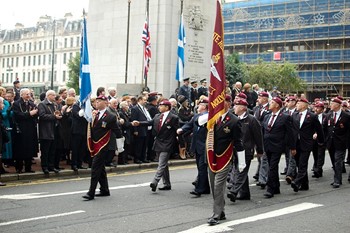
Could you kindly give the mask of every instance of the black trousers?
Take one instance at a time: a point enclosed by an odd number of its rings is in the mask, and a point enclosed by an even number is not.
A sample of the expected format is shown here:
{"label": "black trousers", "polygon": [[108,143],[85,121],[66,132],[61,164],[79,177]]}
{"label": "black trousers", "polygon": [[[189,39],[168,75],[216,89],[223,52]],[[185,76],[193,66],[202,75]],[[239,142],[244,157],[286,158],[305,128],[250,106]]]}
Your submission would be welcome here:
{"label": "black trousers", "polygon": [[266,154],[268,159],[269,169],[267,185],[267,191],[273,194],[276,194],[280,192],[279,172],[279,163],[281,156],[282,153],[274,152],[268,152],[267,150]]}
{"label": "black trousers", "polygon": [[145,136],[135,136],[134,139],[134,144],[135,146],[134,151],[135,155],[134,159],[135,161],[139,160],[140,161],[144,161],[146,157],[147,139],[147,137]]}
{"label": "black trousers", "polygon": [[43,170],[46,169],[52,169],[54,168],[55,156],[55,141],[53,140],[48,140],[40,139],[41,160],[41,165]]}
{"label": "black trousers", "polygon": [[208,166],[206,162],[205,164],[205,154],[198,154],[196,151],[196,161],[198,173],[196,186],[195,187],[195,191],[199,193],[210,193],[209,179],[208,174]]}
{"label": "black trousers", "polygon": [[89,195],[93,197],[95,196],[95,191],[99,182],[100,186],[100,191],[106,193],[104,192],[109,192],[109,190],[107,176],[105,168],[105,161],[107,154],[108,151],[102,151],[96,155],[93,159],[92,161],[91,174],[91,178],[90,187],[88,192],[88,196]]}
{"label": "black trousers", "polygon": [[152,130],[148,130],[147,133],[147,160],[151,160],[150,161],[155,159],[156,155],[157,154],[153,151],[154,137],[152,134]]}
{"label": "black trousers", "polygon": [[296,185],[300,186],[299,185],[303,187],[308,188],[309,184],[307,169],[308,169],[308,162],[310,155],[310,151],[303,151],[297,150],[297,152],[295,156],[295,159],[297,164],[298,172],[297,170],[297,175],[294,181],[296,184]]}
{"label": "black trousers", "polygon": [[315,169],[314,167],[314,173],[318,175],[322,175],[323,173],[323,168],[325,161],[325,152],[326,148],[323,144],[323,146],[318,146],[318,152],[317,165]]}
{"label": "black trousers", "polygon": [[25,167],[25,171],[31,171],[32,169],[31,170],[32,164],[32,160],[30,157],[28,160],[28,158],[24,160],[16,160],[15,164],[16,170],[17,171],[21,171],[23,170],[23,166]]}
{"label": "black trousers", "polygon": [[249,159],[246,158],[245,160],[246,166],[241,173],[240,171],[239,173],[238,165],[238,161],[237,158],[234,162],[234,166],[232,170],[233,174],[233,180],[229,181],[234,183],[230,191],[236,195],[239,193],[242,197],[250,197],[249,181],[248,174],[251,162],[251,161],[250,157]]}
{"label": "black trousers", "polygon": [[84,157],[87,155],[87,139],[86,135],[83,135],[73,134],[71,140],[72,138],[72,151],[71,166],[74,167],[81,167],[83,162]]}

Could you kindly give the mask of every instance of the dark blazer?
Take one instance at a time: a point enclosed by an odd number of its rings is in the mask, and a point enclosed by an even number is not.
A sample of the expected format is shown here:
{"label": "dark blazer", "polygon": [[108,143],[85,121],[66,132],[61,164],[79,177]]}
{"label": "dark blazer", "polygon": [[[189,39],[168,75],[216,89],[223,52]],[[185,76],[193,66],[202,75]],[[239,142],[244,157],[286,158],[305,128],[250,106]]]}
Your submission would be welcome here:
{"label": "dark blazer", "polygon": [[149,103],[146,105],[146,108],[148,111],[152,119],[153,119],[155,115],[159,113],[159,111],[157,107],[158,106],[153,105]]}
{"label": "dark blazer", "polygon": [[93,121],[91,129],[91,134],[92,140],[96,142],[100,140],[106,133],[111,130],[111,135],[114,134],[116,135],[113,139],[112,135],[108,143],[102,150],[107,150],[115,147],[116,143],[115,138],[120,138],[122,137],[120,128],[119,127],[116,120],[116,115],[112,113],[107,109],[104,113],[99,119],[96,123]]}
{"label": "dark blazer", "polygon": [[326,138],[327,148],[330,149],[332,145],[333,145],[336,150],[346,150],[347,146],[348,138],[348,133],[350,129],[350,116],[347,112],[342,111],[339,118],[338,117],[338,121],[334,124],[333,115],[333,111],[331,111],[327,114],[326,118],[327,132]]}
{"label": "dark blazer", "polygon": [[[141,109],[139,105],[137,104],[131,108],[131,114],[130,121],[147,121],[147,118],[144,113]],[[146,137],[147,135],[147,130],[148,130],[146,125],[139,126],[135,127],[133,127],[133,132],[138,132],[138,137],[142,137],[140,136]]]}
{"label": "dark blazer", "polygon": [[127,113],[120,109],[119,112],[119,114],[120,118],[124,120],[124,124],[122,126],[121,124],[122,133],[125,138],[125,142],[126,144],[130,144],[131,140],[131,132],[132,124],[131,126],[129,115],[128,117]]}
{"label": "dark blazer", "polygon": [[155,140],[152,149],[156,152],[170,152],[173,150],[176,140],[177,133],[176,132],[179,127],[179,117],[169,111],[169,113],[165,119],[163,117],[163,123],[160,129],[158,129],[159,127],[161,113],[157,114],[154,118],[153,120],[149,121],[140,122],[140,125],[153,125],[153,135],[155,136]]}
{"label": "dark blazer", "polygon": [[71,130],[72,134],[78,135],[82,135],[83,136],[87,134],[87,127],[88,123],[84,116],[80,117],[79,114],[80,109],[79,103],[75,103],[72,107],[72,113],[71,117],[72,123]]}
{"label": "dark blazer", "polygon": [[[321,124],[320,123],[316,114],[308,110],[306,114],[305,118],[301,127],[300,126],[300,117],[298,112],[294,112],[292,116],[292,118],[293,134],[296,139],[295,143],[299,144],[298,150],[309,152],[313,150],[313,144],[314,142],[313,137],[314,133],[317,133],[317,140],[319,144],[323,144],[324,142],[324,135]],[[292,147],[296,148],[296,144]]]}
{"label": "dark blazer", "polygon": [[206,150],[206,145],[207,129],[207,125],[205,124],[201,126],[198,125],[198,118],[202,115],[206,114],[208,113],[204,113],[200,114],[197,114],[188,122],[183,126],[182,127],[183,133],[186,134],[186,133],[191,131],[193,132],[190,150],[198,154],[204,155]]}
{"label": "dark blazer", "polygon": [[263,154],[264,150],[263,145],[262,128],[259,122],[253,115],[246,113],[243,119],[240,119],[241,124],[242,124],[243,144],[245,151],[246,159],[253,159],[254,152],[256,147],[256,149],[258,154]]}
{"label": "dark blazer", "polygon": [[208,96],[208,88],[206,87],[202,86],[198,88],[198,98],[203,95],[206,96]]}
{"label": "dark blazer", "polygon": [[55,128],[57,120],[54,114],[54,113],[57,109],[57,107],[56,103],[50,103],[46,98],[45,100],[40,103],[39,103],[38,107],[39,121],[39,139],[50,140],[54,140],[55,138]]}
{"label": "dark blazer", "polygon": [[191,102],[191,87],[189,86],[182,85],[179,89],[178,96],[182,95],[186,97],[188,100],[190,104]]}
{"label": "dark blazer", "polygon": [[[281,153],[285,152],[286,145],[291,149],[295,149],[295,138],[293,134],[291,120],[291,116],[280,112],[277,117],[271,129],[268,128],[268,125],[273,114],[271,113],[265,116],[262,126],[263,128],[264,148],[266,152],[270,152]],[[284,140],[287,136],[291,139],[287,142]]]}
{"label": "dark blazer", "polygon": [[255,106],[253,109],[253,114],[256,119],[258,119],[261,124],[264,120],[265,116],[269,114],[270,113],[272,112],[269,109],[269,104],[266,104],[268,105],[261,110],[260,106]]}
{"label": "dark blazer", "polygon": [[217,155],[221,155],[228,147],[230,143],[234,143],[233,144],[235,151],[243,151],[244,149],[242,139],[242,127],[238,117],[233,114],[229,111],[228,112],[225,117],[222,121],[220,125],[215,125],[214,130],[214,151]]}

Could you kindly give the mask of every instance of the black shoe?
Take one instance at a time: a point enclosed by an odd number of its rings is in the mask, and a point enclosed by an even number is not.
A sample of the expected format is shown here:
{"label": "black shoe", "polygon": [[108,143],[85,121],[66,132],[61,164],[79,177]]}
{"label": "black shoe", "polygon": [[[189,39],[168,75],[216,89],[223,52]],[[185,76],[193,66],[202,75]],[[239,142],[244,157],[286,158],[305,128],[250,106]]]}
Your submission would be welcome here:
{"label": "black shoe", "polygon": [[158,185],[154,183],[150,183],[151,191],[154,192],[156,191],[157,186]]}
{"label": "black shoe", "polygon": [[90,194],[87,194],[81,197],[85,199],[85,201],[89,201],[94,199],[94,197],[89,195]]}
{"label": "black shoe", "polygon": [[81,166],[76,167],[79,169],[89,169],[87,167]]}
{"label": "black shoe", "polygon": [[1,182],[0,181],[0,186],[6,186],[6,184]]}
{"label": "black shoe", "polygon": [[78,171],[78,168],[74,166],[71,168],[71,169],[76,172]]}
{"label": "black shoe", "polygon": [[280,175],[286,175],[288,173],[286,172],[281,172]]}
{"label": "black shoe", "polygon": [[[21,174],[22,172],[22,170],[16,170],[16,173]],[[0,174],[5,174],[5,172],[4,172]]]}
{"label": "black shoe", "polygon": [[319,178],[323,176],[318,174],[319,173],[314,173],[312,176],[312,178]]}
{"label": "black shoe", "polygon": [[47,175],[49,174],[49,170],[47,169],[43,169],[43,173]]}
{"label": "black shoe", "polygon": [[261,189],[265,189],[266,186],[267,185],[260,182],[259,182],[255,185],[260,186]]}
{"label": "black shoe", "polygon": [[258,175],[254,175],[253,177],[257,182],[259,178],[259,176]]}
{"label": "black shoe", "polygon": [[58,172],[59,174],[59,170],[55,168],[49,168],[51,169],[47,169],[52,172],[52,171],[57,174]]}
{"label": "black shoe", "polygon": [[101,192],[94,195],[97,197],[110,196],[110,192]]}
{"label": "black shoe", "polygon": [[340,186],[340,184],[334,183],[333,182],[333,186],[332,184],[333,188],[339,188]]}
{"label": "black shoe", "polygon": [[299,187],[294,181],[291,183],[291,187],[292,187],[294,192],[298,192],[300,188]]}
{"label": "black shoe", "polygon": [[191,191],[190,194],[197,196],[195,197],[200,197],[201,195],[201,193],[195,191]]}
{"label": "black shoe", "polygon": [[35,173],[35,171],[31,170],[25,170],[25,173]]}
{"label": "black shoe", "polygon": [[151,162],[160,162],[156,159],[152,159]]}
{"label": "black shoe", "polygon": [[192,184],[194,186],[198,185],[197,184],[197,181],[193,181]]}
{"label": "black shoe", "polygon": [[250,198],[251,200],[250,195],[243,196],[241,195],[237,195],[236,200],[250,200]]}
{"label": "black shoe", "polygon": [[164,187],[160,187],[157,189],[164,191],[171,190],[171,186],[162,186]]}
{"label": "black shoe", "polygon": [[142,163],[150,163],[150,161],[148,160],[143,160]]}
{"label": "black shoe", "polygon": [[309,190],[309,186],[301,186],[299,189],[299,191],[308,191]]}
{"label": "black shoe", "polygon": [[135,160],[134,163],[137,164],[142,164],[142,161],[138,160]]}
{"label": "black shoe", "polygon": [[236,194],[229,192],[227,195],[227,196],[230,200],[231,202],[235,202],[236,200]]}
{"label": "black shoe", "polygon": [[104,166],[111,167],[115,167],[117,166],[113,163],[109,163]]}
{"label": "black shoe", "polygon": [[208,219],[207,222],[210,226],[216,225],[220,223],[219,222],[218,218],[214,218],[212,217]]}
{"label": "black shoe", "polygon": [[271,192],[267,192],[263,195],[267,198],[270,198],[274,197],[274,194],[270,193]]}

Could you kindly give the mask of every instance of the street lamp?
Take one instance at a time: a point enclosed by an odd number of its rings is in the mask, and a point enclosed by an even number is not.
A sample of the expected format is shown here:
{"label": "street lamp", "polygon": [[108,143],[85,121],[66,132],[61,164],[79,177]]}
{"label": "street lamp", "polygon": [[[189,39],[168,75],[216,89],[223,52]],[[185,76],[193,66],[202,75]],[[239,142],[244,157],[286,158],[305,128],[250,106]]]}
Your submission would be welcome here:
{"label": "street lamp", "polygon": [[54,70],[54,65],[55,57],[54,59],[55,53],[55,28],[56,22],[54,19],[53,24],[53,35],[52,50],[52,60],[51,75],[51,85],[50,89],[53,90],[53,86]]}
{"label": "street lamp", "polygon": [[130,8],[131,0],[128,0],[128,12],[127,29],[127,35],[126,52],[126,58],[125,75],[125,84],[127,84],[128,68],[128,59],[129,43],[129,35],[130,19]]}

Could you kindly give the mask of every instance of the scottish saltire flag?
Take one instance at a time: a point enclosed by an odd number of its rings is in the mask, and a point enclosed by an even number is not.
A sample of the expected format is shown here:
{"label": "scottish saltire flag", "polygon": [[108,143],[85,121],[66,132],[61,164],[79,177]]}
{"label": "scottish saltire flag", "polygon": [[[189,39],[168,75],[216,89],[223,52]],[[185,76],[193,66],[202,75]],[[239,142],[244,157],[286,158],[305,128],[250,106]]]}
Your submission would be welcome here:
{"label": "scottish saltire flag", "polygon": [[86,24],[86,20],[85,18],[83,19],[82,34],[81,40],[80,69],[79,85],[80,93],[80,101],[81,107],[84,111],[84,116],[88,122],[92,122],[92,109],[90,99],[92,91],[90,76],[89,61],[88,47],[87,40]]}
{"label": "scottish saltire flag", "polygon": [[180,24],[179,28],[178,41],[178,48],[177,52],[178,56],[176,71],[176,80],[178,81],[182,81],[184,76],[184,48],[186,43],[186,39],[185,30],[183,22],[183,14],[181,14]]}
{"label": "scottish saltire flag", "polygon": [[142,41],[144,44],[144,77],[146,80],[148,73],[151,56],[151,49],[150,38],[149,27],[147,17],[146,19],[143,30],[142,37]]}

